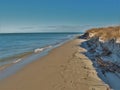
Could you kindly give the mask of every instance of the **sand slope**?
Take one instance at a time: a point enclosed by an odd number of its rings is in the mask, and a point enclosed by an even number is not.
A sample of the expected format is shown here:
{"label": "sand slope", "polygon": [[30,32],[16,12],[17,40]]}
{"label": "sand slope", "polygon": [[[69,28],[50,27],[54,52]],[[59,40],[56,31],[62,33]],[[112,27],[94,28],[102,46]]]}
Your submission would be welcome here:
{"label": "sand slope", "polygon": [[76,39],[71,41],[59,47],[52,50],[49,54],[34,62],[28,65],[22,69],[22,70],[15,74],[5,80],[0,82],[0,90],[110,90],[106,88],[109,87],[103,83],[98,77],[95,70],[92,65],[91,61],[85,56],[82,53],[86,51],[83,48],[79,47],[79,44],[83,41]]}

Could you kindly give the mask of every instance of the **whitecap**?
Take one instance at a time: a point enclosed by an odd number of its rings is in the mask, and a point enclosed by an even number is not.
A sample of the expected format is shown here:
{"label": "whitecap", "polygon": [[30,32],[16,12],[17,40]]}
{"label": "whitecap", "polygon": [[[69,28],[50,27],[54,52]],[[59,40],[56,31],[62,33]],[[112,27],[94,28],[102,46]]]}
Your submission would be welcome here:
{"label": "whitecap", "polygon": [[18,60],[12,62],[15,63],[20,62],[22,59],[18,59]]}
{"label": "whitecap", "polygon": [[34,50],[34,53],[38,53],[43,51],[45,48],[38,48]]}

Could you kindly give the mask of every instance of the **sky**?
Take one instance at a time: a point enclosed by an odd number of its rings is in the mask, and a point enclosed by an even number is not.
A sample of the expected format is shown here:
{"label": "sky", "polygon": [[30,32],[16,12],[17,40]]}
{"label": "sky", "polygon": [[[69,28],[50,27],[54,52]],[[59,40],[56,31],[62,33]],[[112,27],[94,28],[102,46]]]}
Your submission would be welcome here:
{"label": "sky", "polygon": [[120,25],[120,0],[0,0],[0,33],[5,33],[24,32],[78,32],[83,31],[89,28],[96,27],[108,26],[115,25]]}

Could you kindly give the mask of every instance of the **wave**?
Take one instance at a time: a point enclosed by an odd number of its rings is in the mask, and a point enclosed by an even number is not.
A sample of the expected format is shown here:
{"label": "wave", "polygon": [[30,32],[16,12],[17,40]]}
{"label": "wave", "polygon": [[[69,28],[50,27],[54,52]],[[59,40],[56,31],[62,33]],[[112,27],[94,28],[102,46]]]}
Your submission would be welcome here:
{"label": "wave", "polygon": [[34,50],[34,53],[39,53],[49,48],[53,48],[52,47],[51,45],[41,48],[38,48]]}
{"label": "wave", "polygon": [[20,62],[22,59],[18,59],[18,60],[12,62],[15,63]]}

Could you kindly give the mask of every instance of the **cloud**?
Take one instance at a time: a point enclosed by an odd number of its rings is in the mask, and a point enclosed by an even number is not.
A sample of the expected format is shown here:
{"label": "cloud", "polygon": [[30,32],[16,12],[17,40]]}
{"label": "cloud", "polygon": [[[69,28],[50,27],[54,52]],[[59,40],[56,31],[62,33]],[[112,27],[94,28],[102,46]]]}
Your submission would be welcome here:
{"label": "cloud", "polygon": [[26,27],[22,27],[18,29],[26,30],[27,28],[27,30],[30,29],[34,29],[36,27],[28,26],[24,26]]}
{"label": "cloud", "polygon": [[22,31],[31,32],[76,32],[83,31],[91,26],[92,25],[80,25],[82,26],[78,25],[45,25],[47,26],[43,25],[45,26],[26,26],[18,28]]}
{"label": "cloud", "polygon": [[81,26],[77,25],[57,25],[55,26],[46,26],[46,28],[59,29],[79,29],[84,28],[89,26],[91,25],[85,25]]}

